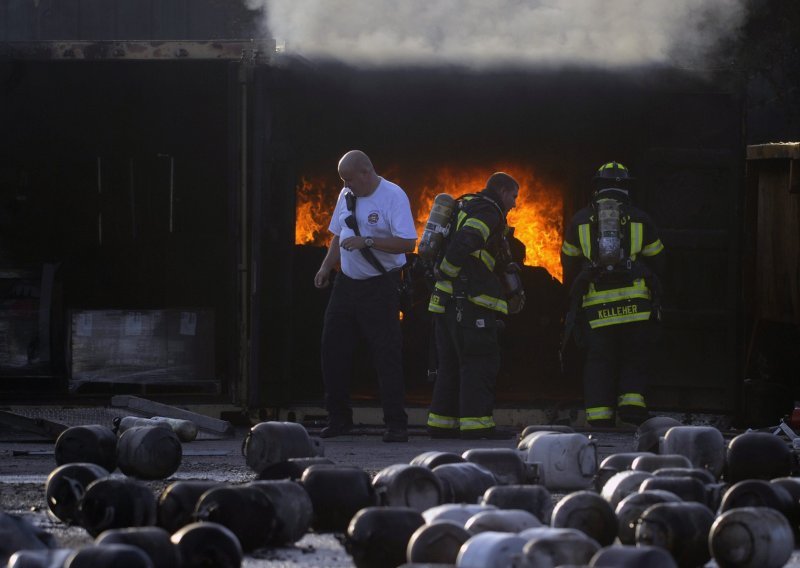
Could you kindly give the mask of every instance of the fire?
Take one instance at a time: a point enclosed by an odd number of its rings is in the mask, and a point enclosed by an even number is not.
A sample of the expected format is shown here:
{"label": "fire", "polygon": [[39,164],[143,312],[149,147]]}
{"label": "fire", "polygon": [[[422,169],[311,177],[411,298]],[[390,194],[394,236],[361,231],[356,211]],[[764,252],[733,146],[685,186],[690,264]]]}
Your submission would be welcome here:
{"label": "fire", "polygon": [[296,211],[295,244],[310,244],[320,246],[327,246],[330,242],[331,236],[327,229],[331,214],[335,206],[340,189],[332,186],[321,178],[313,180],[302,178],[296,190]]}
{"label": "fire", "polygon": [[[545,186],[536,176],[531,167],[502,164],[498,167],[457,169],[443,168],[428,172],[415,180],[404,180],[402,174],[386,175],[408,192],[419,236],[421,236],[434,198],[438,193],[447,193],[455,197],[468,193],[480,191],[491,171],[505,171],[514,177],[521,185],[516,207],[508,215],[508,224],[515,229],[514,236],[524,243],[526,248],[525,265],[544,267],[554,277],[561,280],[562,276],[560,257],[563,211],[560,189]],[[297,214],[295,243],[325,246],[331,241],[327,228],[340,188],[321,178],[311,180],[303,179],[297,189]]]}

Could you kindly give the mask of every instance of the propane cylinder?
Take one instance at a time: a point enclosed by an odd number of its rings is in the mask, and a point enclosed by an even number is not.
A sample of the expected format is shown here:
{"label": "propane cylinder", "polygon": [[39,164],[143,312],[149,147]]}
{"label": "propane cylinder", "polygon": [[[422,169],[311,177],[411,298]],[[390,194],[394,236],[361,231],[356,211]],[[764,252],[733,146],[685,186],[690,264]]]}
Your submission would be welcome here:
{"label": "propane cylinder", "polygon": [[292,544],[302,538],[310,527],[313,515],[313,505],[306,491],[299,482],[288,480],[277,480],[273,481],[258,481],[247,484],[263,492],[271,502],[274,508],[277,525],[276,529],[269,544],[280,546]]}
{"label": "propane cylinder", "polygon": [[79,503],[85,492],[88,485],[95,480],[108,476],[109,472],[99,465],[92,463],[68,463],[54,469],[48,476],[45,489],[47,506],[51,515],[68,524],[73,524],[78,522],[77,512]]}
{"label": "propane cylinder", "polygon": [[620,216],[620,202],[614,199],[599,199],[596,203],[597,208],[598,226],[598,263],[601,267],[611,270],[622,259],[623,253],[621,245]]}
{"label": "propane cylinder", "polygon": [[265,493],[252,486],[221,486],[209,490],[202,495],[196,505],[194,519],[199,522],[211,522],[220,524],[228,528],[238,539],[244,551],[249,551],[266,546],[271,543],[279,527],[274,506]]}
{"label": "propane cylinder", "polygon": [[451,521],[442,520],[420,526],[412,535],[409,540],[406,552],[406,558],[409,563],[423,563],[455,565],[459,550],[463,544],[473,536],[459,523]]}
{"label": "propane cylinder", "polygon": [[520,439],[517,445],[517,450],[522,451],[527,451],[530,447],[531,443],[537,439],[542,436],[550,435],[560,433],[560,432],[553,430],[536,430],[529,433],[524,436],[520,436]]}
{"label": "propane cylinder", "polygon": [[393,464],[378,472],[372,480],[372,484],[378,499],[379,505],[388,506],[400,506],[409,507],[420,512],[443,503],[444,491],[440,480],[431,470],[425,467],[406,464]]}
{"label": "propane cylinder", "polygon": [[662,490],[650,490],[642,492],[633,493],[621,500],[617,506],[615,511],[618,521],[618,537],[621,543],[627,545],[634,545],[636,541],[635,536],[636,527],[639,520],[644,511],[651,506],[658,503],[671,502],[681,502],[680,497],[668,491]]}
{"label": "propane cylinder", "polygon": [[519,444],[527,444],[528,448],[524,456],[525,462],[529,464],[539,464],[538,469],[540,483],[550,490],[573,490],[586,489],[592,485],[597,471],[597,449],[596,442],[579,433],[568,433],[534,432]]}
{"label": "propane cylinder", "polygon": [[328,458],[320,456],[313,457],[291,458],[286,460],[270,464],[257,475],[257,480],[279,480],[284,479],[297,480],[301,479],[303,473],[308,466],[320,464],[331,465],[335,463]]}
{"label": "propane cylinder", "polygon": [[170,534],[161,527],[144,527],[111,529],[103,532],[95,540],[95,545],[102,546],[113,544],[125,544],[139,547],[150,559],[154,568],[173,568],[180,565],[180,560],[177,549],[170,539]]}
{"label": "propane cylinder", "polygon": [[210,489],[221,486],[218,481],[198,480],[175,481],[167,486],[160,494],[157,501],[157,525],[172,533],[184,526],[193,522],[196,505],[201,496]]}
{"label": "propane cylinder", "polygon": [[782,438],[769,433],[763,432],[748,432],[735,436],[730,442],[727,449],[725,478],[730,484],[747,479],[757,479],[770,480],[776,478],[790,476],[792,468],[792,452]]}
{"label": "propane cylinder", "polygon": [[462,456],[466,461],[480,465],[493,473],[499,485],[515,485],[530,483],[533,475],[531,465],[524,462],[518,451],[508,448],[478,448],[465,451]]}
{"label": "propane cylinder", "polygon": [[37,549],[33,550],[29,549],[16,551],[9,559],[6,568],[63,568],[64,564],[67,559],[74,551],[73,549],[59,548],[55,549]]}
{"label": "propane cylinder", "polygon": [[345,531],[353,515],[363,508],[377,505],[377,500],[370,476],[365,470],[354,466],[326,465],[312,465],[305,470],[301,479],[301,483],[307,492],[313,504],[313,512],[312,527],[318,532],[330,531],[339,532]]}
{"label": "propane cylinder", "polygon": [[643,545],[639,546],[616,545],[603,548],[596,553],[589,562],[589,566],[624,568],[678,568],[678,565],[670,553],[661,547]]}
{"label": "propane cylinder", "polygon": [[201,568],[212,566],[219,568],[240,568],[243,558],[243,552],[237,537],[227,528],[217,523],[208,522],[192,523],[183,527],[172,535],[171,540],[177,546],[181,560],[181,568]]}
{"label": "propane cylinder", "polygon": [[121,433],[133,427],[150,426],[158,426],[172,429],[176,434],[181,442],[190,442],[196,439],[198,432],[197,426],[193,421],[157,416],[147,418],[132,416],[126,416],[114,421],[119,433]]}
{"label": "propane cylinder", "polygon": [[368,507],[358,511],[349,524],[344,541],[345,550],[351,555],[357,568],[384,568],[390,566],[399,566],[405,562],[408,545],[413,534],[425,521],[418,511],[405,507],[390,507]]}
{"label": "propane cylinder", "polygon": [[689,466],[691,467],[666,467],[657,469],[653,471],[653,477],[693,477],[699,480],[707,486],[715,483],[716,481],[713,475],[708,470]]}
{"label": "propane cylinder", "polygon": [[0,548],[0,565],[8,560],[11,555],[17,551],[26,549],[39,550],[58,547],[56,539],[50,533],[36,526],[26,518],[5,513],[0,510]]}
{"label": "propane cylinder", "polygon": [[[574,429],[570,426],[558,424],[549,424],[545,425],[533,424],[525,427],[522,431],[519,436],[520,441],[526,438],[530,434],[534,432],[543,431],[566,433],[575,433]],[[523,449],[522,447],[517,449]]]}
{"label": "propane cylinder", "polygon": [[456,200],[451,196],[445,193],[440,193],[434,199],[428,219],[418,247],[418,252],[419,256],[423,261],[430,262],[434,262],[441,251],[443,241],[450,231],[450,225],[452,214],[456,206]]}
{"label": "propane cylinder", "polygon": [[243,449],[248,467],[257,473],[261,473],[269,465],[292,458],[305,457],[313,457],[319,454],[303,425],[291,422],[268,421],[257,424],[251,428],[245,440]]}
{"label": "propane cylinder", "polygon": [[450,452],[437,451],[432,451],[424,452],[416,456],[410,461],[410,465],[420,466],[425,467],[431,470],[440,465],[455,463],[462,463],[466,461],[464,458],[457,454]]}
{"label": "propane cylinder", "polygon": [[55,443],[54,454],[57,465],[78,462],[87,462],[99,465],[109,472],[113,472],[117,466],[117,436],[110,428],[100,425],[84,425],[67,428],[59,435]]}
{"label": "propane cylinder", "polygon": [[644,483],[653,476],[650,472],[627,470],[615,474],[606,482],[601,491],[601,495],[610,505],[614,510],[620,501],[632,493],[637,492]]}
{"label": "propane cylinder", "polygon": [[517,533],[530,528],[541,526],[542,524],[538,518],[529,512],[519,509],[500,509],[498,510],[484,511],[474,515],[466,522],[464,526],[470,533],[475,534],[488,531]]}
{"label": "propane cylinder", "polygon": [[676,426],[669,429],[664,436],[661,454],[678,454],[686,456],[691,462],[694,467],[708,469],[716,478],[720,478],[725,461],[725,441],[720,431],[712,426]]}
{"label": "propane cylinder", "polygon": [[778,568],[784,566],[791,557],[794,547],[794,539],[791,526],[783,515],[774,509],[762,507],[741,507],[721,513],[712,525],[709,536],[709,548],[718,566],[722,568],[734,567],[739,568]]}
{"label": "propane cylinder", "polygon": [[664,490],[675,494],[685,501],[690,501],[705,504],[709,504],[708,492],[703,482],[696,478],[687,476],[652,476],[640,485],[639,491],[658,490]]}
{"label": "propane cylinder", "polygon": [[796,477],[784,477],[771,480],[770,483],[781,487],[789,493],[791,501],[791,506],[788,511],[784,513],[792,526],[794,531],[797,542],[800,543],[800,478]]}
{"label": "propane cylinder", "polygon": [[490,531],[481,533],[472,537],[462,546],[457,558],[456,565],[460,568],[506,568],[512,565],[514,559],[518,557],[527,541],[518,535],[507,533]]}
{"label": "propane cylinder", "polygon": [[[691,468],[692,464],[686,456],[675,454],[664,454],[660,455],[646,455],[636,458],[631,465],[631,470],[654,472],[657,470],[667,468]],[[712,478],[711,482],[715,481]]]}
{"label": "propane cylinder", "polygon": [[597,491],[601,492],[604,486],[609,479],[617,473],[632,469],[632,464],[638,457],[656,455],[649,452],[619,452],[607,456],[600,464],[594,480],[594,486]]}
{"label": "propane cylinder", "polygon": [[182,461],[182,445],[176,434],[171,428],[145,426],[131,428],[122,433],[118,441],[118,464],[121,471],[126,475],[146,480],[165,479],[177,471]]}
{"label": "propane cylinder", "polygon": [[495,475],[487,469],[477,464],[469,462],[446,464],[435,467],[432,471],[439,478],[444,490],[444,501],[456,503],[476,503],[489,487],[496,485]]}
{"label": "propane cylinder", "polygon": [[601,496],[591,491],[584,490],[574,492],[565,496],[555,505],[552,516],[551,526],[561,528],[574,528],[580,530],[595,540],[602,546],[610,545],[617,536],[617,518],[611,505]]}
{"label": "propane cylinder", "polygon": [[125,544],[109,544],[101,546],[89,546],[78,550],[68,557],[63,568],[115,568],[119,567],[132,568],[154,568],[151,560],[143,550],[136,546]]}
{"label": "propane cylinder", "polygon": [[483,504],[492,505],[501,509],[520,509],[528,511],[543,523],[549,525],[553,508],[552,494],[544,487],[539,485],[499,485],[488,488],[479,502]]}
{"label": "propane cylinder", "polygon": [[783,486],[762,480],[745,480],[736,483],[727,488],[722,497],[719,509],[720,513],[733,509],[744,507],[767,507],[777,510],[786,516],[791,515],[793,507],[791,493]]}
{"label": "propane cylinder", "polygon": [[658,546],[669,551],[679,566],[704,566],[710,558],[708,542],[709,532],[714,521],[714,513],[704,504],[693,502],[666,502],[652,505],[642,513],[637,526],[635,535],[636,545]]}
{"label": "propane cylinder", "polygon": [[567,565],[586,565],[600,548],[599,544],[591,538],[576,538],[572,536],[561,536],[555,535],[529,539],[523,548],[519,564],[514,564],[520,568],[530,568],[553,567]]}
{"label": "propane cylinder", "polygon": [[669,429],[675,426],[682,426],[681,422],[673,418],[664,416],[656,416],[648,419],[639,425],[634,436],[634,450],[642,452],[651,452],[658,453],[661,439]]}
{"label": "propane cylinder", "polygon": [[463,527],[470,518],[479,512],[496,509],[496,507],[489,505],[485,505],[461,503],[457,504],[449,503],[430,508],[422,513],[426,523],[431,524],[436,522],[447,521],[454,522]]}
{"label": "propane cylinder", "polygon": [[78,517],[81,525],[94,537],[107,529],[155,525],[156,517],[156,499],[149,487],[142,482],[129,478],[115,478],[108,477],[98,479],[89,484],[78,508]]}

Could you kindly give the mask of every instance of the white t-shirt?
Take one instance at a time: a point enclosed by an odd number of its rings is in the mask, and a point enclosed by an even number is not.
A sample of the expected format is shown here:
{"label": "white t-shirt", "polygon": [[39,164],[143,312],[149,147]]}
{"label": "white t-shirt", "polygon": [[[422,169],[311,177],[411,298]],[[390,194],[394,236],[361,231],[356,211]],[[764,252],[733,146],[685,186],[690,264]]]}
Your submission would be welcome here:
{"label": "white t-shirt", "polygon": [[[357,198],[355,210],[357,223],[362,237],[397,237],[405,239],[416,239],[417,235],[407,194],[397,185],[380,177],[380,184],[370,196]],[[359,280],[377,276],[381,274],[364,256],[359,250],[348,251],[340,247],[341,269],[348,277]],[[355,235],[354,231],[346,226],[346,219],[351,213],[347,209],[345,194],[351,190],[345,187],[341,191],[329,225],[329,230],[340,237],[340,241]],[[405,254],[393,254],[373,249],[373,254],[387,271],[402,267],[406,261]]]}

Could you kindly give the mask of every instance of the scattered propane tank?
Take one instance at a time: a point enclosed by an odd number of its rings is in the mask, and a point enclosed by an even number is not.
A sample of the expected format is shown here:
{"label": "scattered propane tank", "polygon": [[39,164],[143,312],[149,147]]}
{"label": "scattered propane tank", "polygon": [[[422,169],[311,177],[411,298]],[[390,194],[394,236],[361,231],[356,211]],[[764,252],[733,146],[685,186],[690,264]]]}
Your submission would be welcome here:
{"label": "scattered propane tank", "polygon": [[[65,430],[56,442],[58,467],[49,474],[45,488],[49,516],[67,524],[78,524],[96,539],[93,546],[70,551],[23,523],[10,523],[31,549],[22,549],[15,539],[6,553],[11,568],[220,566],[241,566],[244,554],[261,548],[291,546],[311,531],[336,533],[358,568],[396,566],[531,567],[569,565],[645,567],[699,566],[713,560],[720,567],[779,568],[789,560],[800,532],[800,479],[793,477],[794,456],[783,439],[763,432],[745,432],[727,442],[720,431],[710,426],[687,426],[668,419],[648,421],[638,428],[634,451],[611,454],[598,464],[596,440],[565,427],[533,426],[524,429],[516,448],[475,447],[462,452],[426,451],[406,463],[393,464],[372,475],[359,467],[340,465],[322,456],[322,444],[294,422],[262,422],[250,428],[241,450],[256,479],[237,484],[206,480],[175,480],[157,495],[142,481],[168,478],[180,467],[182,439],[175,425],[161,419],[121,418],[112,448],[106,427],[90,425]],[[118,469],[126,476],[113,475],[97,461]]]}

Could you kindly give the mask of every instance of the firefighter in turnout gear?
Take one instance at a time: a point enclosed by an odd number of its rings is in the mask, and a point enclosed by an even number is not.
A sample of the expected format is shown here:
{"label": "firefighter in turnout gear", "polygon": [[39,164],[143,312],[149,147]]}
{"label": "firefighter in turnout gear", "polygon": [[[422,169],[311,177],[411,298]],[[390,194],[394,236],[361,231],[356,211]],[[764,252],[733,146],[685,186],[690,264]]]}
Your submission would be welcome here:
{"label": "firefighter in turnout gear", "polygon": [[501,277],[510,261],[507,233],[506,215],[515,205],[520,185],[508,174],[498,172],[489,177],[484,190],[461,198],[447,244],[434,269],[435,284],[428,308],[434,315],[434,337],[437,359],[437,372],[427,424],[430,436],[440,438],[508,438],[511,434],[496,428],[493,415],[495,381],[500,365],[498,338],[498,317],[510,312]]}
{"label": "firefighter in turnout gear", "polygon": [[579,346],[587,348],[583,378],[586,419],[590,425],[603,427],[615,425],[615,418],[627,423],[639,424],[648,418],[645,393],[650,373],[655,342],[659,331],[661,292],[660,277],[663,272],[664,248],[655,225],[647,214],[631,204],[629,192],[632,179],[626,167],[617,162],[609,162],[599,168],[594,178],[594,193],[590,204],[576,213],[567,229],[561,251],[565,285],[570,294],[570,309],[566,319],[563,349],[572,331]]}

